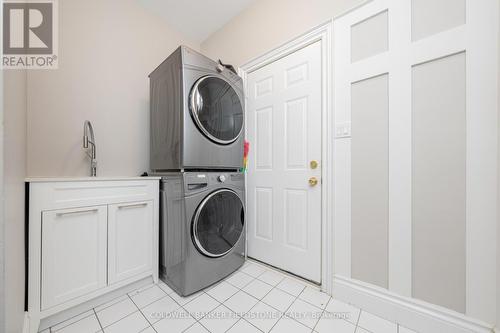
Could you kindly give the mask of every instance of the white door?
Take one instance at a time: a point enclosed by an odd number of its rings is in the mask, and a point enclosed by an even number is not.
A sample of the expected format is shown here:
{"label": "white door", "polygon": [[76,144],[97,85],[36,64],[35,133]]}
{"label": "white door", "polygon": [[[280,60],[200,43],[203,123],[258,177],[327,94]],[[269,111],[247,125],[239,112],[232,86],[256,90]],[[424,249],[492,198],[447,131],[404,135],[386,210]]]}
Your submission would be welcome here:
{"label": "white door", "polygon": [[41,290],[41,309],[44,310],[99,289],[106,286],[106,238],[107,206],[89,207],[42,212],[42,238],[41,261],[42,265]]}
{"label": "white door", "polygon": [[152,267],[153,239],[153,204],[151,200],[146,202],[139,202],[109,205],[108,212],[108,248],[109,253],[108,266],[108,272],[109,284],[124,280],[144,272],[151,271]]}
{"label": "white door", "polygon": [[247,138],[251,145],[247,180],[248,256],[316,282],[321,283],[321,203],[322,105],[321,42],[318,41],[257,70],[248,74],[247,89]]}

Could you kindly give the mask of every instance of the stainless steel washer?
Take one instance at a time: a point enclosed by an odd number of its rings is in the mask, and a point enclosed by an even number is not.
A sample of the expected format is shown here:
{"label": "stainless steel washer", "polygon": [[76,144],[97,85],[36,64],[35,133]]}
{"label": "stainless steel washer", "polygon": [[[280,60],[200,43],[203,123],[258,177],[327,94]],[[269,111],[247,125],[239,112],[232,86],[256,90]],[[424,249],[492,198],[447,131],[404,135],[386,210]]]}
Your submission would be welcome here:
{"label": "stainless steel washer", "polygon": [[160,193],[160,278],[180,295],[187,296],[215,283],[235,271],[244,263],[245,255],[245,234],[244,177],[243,173],[199,172],[178,172],[163,174]]}
{"label": "stainless steel washer", "polygon": [[243,165],[244,115],[244,100],[242,79],[234,73],[206,57],[182,45],[150,74],[151,104],[151,150],[150,159],[151,169],[155,172],[196,169],[240,169]]}

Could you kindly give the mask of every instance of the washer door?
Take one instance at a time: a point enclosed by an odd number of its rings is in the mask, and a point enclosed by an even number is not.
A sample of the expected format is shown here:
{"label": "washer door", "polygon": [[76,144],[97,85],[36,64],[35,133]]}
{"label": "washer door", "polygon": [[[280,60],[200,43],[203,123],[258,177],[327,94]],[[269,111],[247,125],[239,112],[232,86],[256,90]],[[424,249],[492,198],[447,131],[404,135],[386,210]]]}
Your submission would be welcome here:
{"label": "washer door", "polygon": [[204,199],[198,207],[193,218],[192,229],[192,235],[193,241],[198,251],[207,256],[215,258],[223,256],[229,252],[235,246],[243,232],[245,216],[243,204],[239,197],[234,191],[227,189],[222,189],[213,192]]}
{"label": "washer door", "polygon": [[209,75],[201,78],[194,84],[190,94],[190,111],[193,119],[202,133],[211,140],[219,144],[229,144],[235,141],[241,133],[243,128],[243,108],[239,97],[234,89],[228,82],[221,78],[216,76]]}

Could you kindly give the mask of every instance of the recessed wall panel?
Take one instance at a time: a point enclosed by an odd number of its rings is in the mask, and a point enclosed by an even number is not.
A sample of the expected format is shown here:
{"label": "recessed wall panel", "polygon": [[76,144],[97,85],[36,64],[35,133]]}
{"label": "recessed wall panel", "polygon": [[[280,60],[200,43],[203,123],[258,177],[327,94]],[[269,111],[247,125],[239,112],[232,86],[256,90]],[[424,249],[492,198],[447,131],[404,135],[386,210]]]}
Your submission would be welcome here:
{"label": "recessed wall panel", "polygon": [[465,24],[466,16],[466,0],[412,0],[412,36],[413,42],[453,28]]}
{"label": "recessed wall panel", "polygon": [[385,288],[388,287],[388,137],[388,93],[388,75],[383,75],[352,84],[351,91],[351,108],[352,130],[351,157],[352,170],[351,179],[351,256],[351,274],[353,278]]}
{"label": "recessed wall panel", "polygon": [[262,170],[263,169],[272,169],[272,161],[273,151],[272,153],[273,141],[272,128],[273,124],[272,119],[273,115],[273,111],[272,107],[268,107],[256,111],[255,134],[256,148],[256,169]]}
{"label": "recessed wall panel", "polygon": [[465,52],[413,67],[412,109],[413,117],[413,210],[413,297],[465,313],[465,273],[466,251],[465,244],[466,210],[466,99]]}
{"label": "recessed wall panel", "polygon": [[262,188],[256,187],[255,198],[256,206],[255,204],[256,228],[256,237],[257,237],[271,241],[273,238],[273,192],[271,188]]}
{"label": "recessed wall panel", "polygon": [[307,159],[307,97],[302,98],[286,102],[285,109],[285,118],[286,164],[286,169],[306,169]]}
{"label": "recessed wall panel", "polygon": [[356,24],[351,27],[351,61],[354,62],[382,53],[387,51],[389,46],[388,37],[388,11],[385,11],[374,16]]}

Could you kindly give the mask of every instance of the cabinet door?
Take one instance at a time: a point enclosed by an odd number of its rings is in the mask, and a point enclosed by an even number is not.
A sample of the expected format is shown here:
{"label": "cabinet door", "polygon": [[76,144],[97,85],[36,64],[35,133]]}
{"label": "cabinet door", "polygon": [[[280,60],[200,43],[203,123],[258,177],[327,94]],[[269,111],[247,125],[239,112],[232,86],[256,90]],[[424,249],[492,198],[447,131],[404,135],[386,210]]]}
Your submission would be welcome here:
{"label": "cabinet door", "polygon": [[108,275],[110,284],[129,278],[144,272],[152,271],[153,245],[153,201],[148,201],[110,205],[108,207],[108,236],[109,244]]}
{"label": "cabinet door", "polygon": [[89,207],[42,212],[41,287],[41,309],[44,310],[89,293],[106,286],[107,228],[107,206],[101,206]]}

